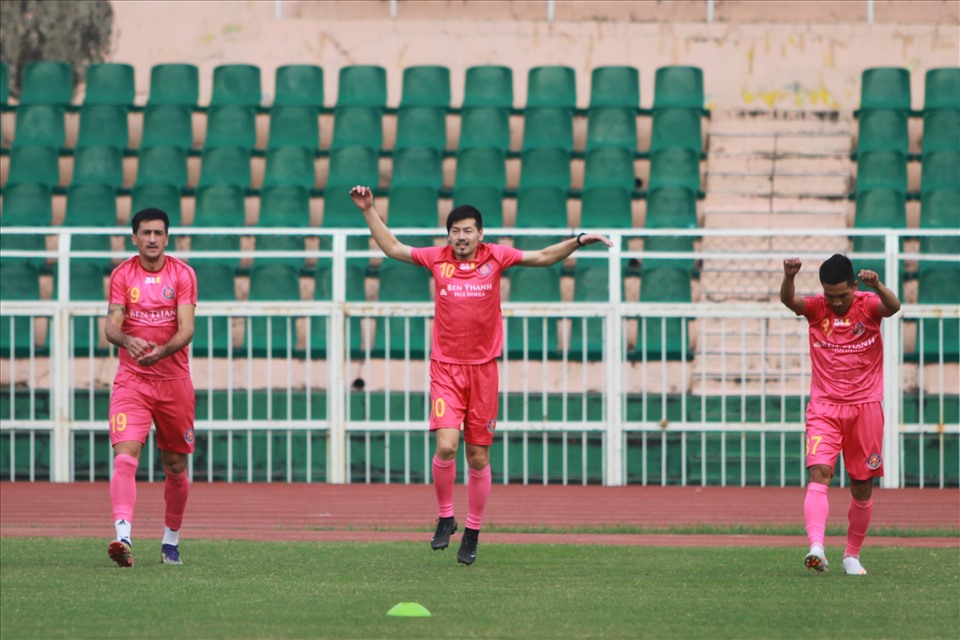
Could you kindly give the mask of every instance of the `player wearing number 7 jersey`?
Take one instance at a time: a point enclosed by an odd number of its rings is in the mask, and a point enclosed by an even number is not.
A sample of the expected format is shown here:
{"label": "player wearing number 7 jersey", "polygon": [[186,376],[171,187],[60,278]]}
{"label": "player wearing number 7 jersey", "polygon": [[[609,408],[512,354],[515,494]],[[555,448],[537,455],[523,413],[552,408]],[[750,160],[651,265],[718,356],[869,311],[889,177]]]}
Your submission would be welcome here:
{"label": "player wearing number 7 jersey", "polygon": [[109,342],[119,347],[119,366],[114,382],[109,411],[111,443],[114,449],[114,470],[109,484],[117,538],[108,545],[108,556],[122,567],[133,567],[131,532],[136,493],[136,474],[142,449],[153,422],[165,473],[165,531],[161,545],[161,563],[182,564],[179,554],[179,533],[189,492],[189,482],[186,471],[187,455],[194,451],[195,398],[186,348],[193,336],[195,307],[197,302],[197,281],[193,269],[182,261],[166,255],[169,222],[166,213],[157,209],[143,209],[132,218],[132,239],[139,253],[117,266],[111,274],[105,335]]}
{"label": "player wearing number 7 jersey", "polygon": [[842,450],[851,488],[851,501],[848,512],[848,529],[843,564],[844,573],[866,575],[858,557],[871,519],[873,478],[883,476],[883,349],[880,330],[880,320],[895,314],[901,308],[897,295],[883,285],[874,271],[860,270],[859,280],[877,292],[859,292],[851,261],[845,256],[836,253],[820,266],[819,277],[824,293],[814,296],[801,297],[796,294],[794,280],[802,265],[800,259],[785,259],[780,301],[796,314],[805,316],[809,324],[809,344],[812,374],[810,400],[806,415],[806,462],[809,480],[804,505],[804,515],[810,547],[804,565],[821,573],[828,568],[824,548],[824,535],[829,510],[828,491],[837,458]]}
{"label": "player wearing number 7 jersey", "polygon": [[507,246],[483,243],[483,224],[481,212],[469,205],[457,206],[447,217],[448,246],[413,248],[400,242],[385,224],[374,207],[373,197],[369,187],[357,186],[349,192],[355,204],[361,211],[375,241],[387,257],[428,268],[435,282],[435,314],[430,367],[431,429],[436,435],[436,447],[432,470],[439,515],[431,546],[435,550],[448,548],[450,536],[457,530],[453,506],[453,492],[456,475],[455,463],[462,424],[469,472],[466,526],[457,556],[458,562],[469,565],[475,561],[479,531],[491,486],[489,454],[497,422],[499,377],[496,359],[502,354],[503,324],[500,302],[500,280],[502,271],[514,265],[547,267],[569,257],[578,247],[599,242],[612,247],[611,241],[602,235],[584,233],[537,251],[523,251]]}

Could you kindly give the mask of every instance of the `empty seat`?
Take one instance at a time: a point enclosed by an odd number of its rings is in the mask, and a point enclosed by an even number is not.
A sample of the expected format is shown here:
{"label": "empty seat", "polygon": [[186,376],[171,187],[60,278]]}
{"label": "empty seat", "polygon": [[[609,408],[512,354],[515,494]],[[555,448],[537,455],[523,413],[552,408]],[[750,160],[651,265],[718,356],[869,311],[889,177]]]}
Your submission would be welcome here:
{"label": "empty seat", "polygon": [[[69,296],[72,301],[101,301],[105,299],[104,283],[105,269],[109,267],[103,260],[73,258],[70,262],[70,279]],[[108,350],[100,347],[100,328],[96,316],[77,316],[72,319],[70,336],[74,354],[79,357],[89,357],[105,355]],[[98,243],[102,249],[109,250],[109,238],[88,237],[86,240]],[[94,247],[86,246],[88,250]]]}
{"label": "empty seat", "polygon": [[640,99],[639,80],[639,71],[633,66],[603,66],[594,68],[591,73],[591,90],[589,106],[591,110],[611,108],[625,109],[635,114],[639,106]]}
{"label": "empty seat", "polygon": [[403,148],[394,153],[391,186],[399,187],[404,186],[423,186],[439,191],[442,186],[442,176],[441,155],[436,150],[427,148]]}
{"label": "empty seat", "polygon": [[576,108],[576,96],[575,73],[574,68],[563,66],[542,66],[532,68],[528,71],[526,108],[539,107],[559,107],[572,109]]}
{"label": "empty seat", "polygon": [[632,228],[632,204],[631,191],[621,187],[611,186],[601,186],[584,189],[581,200],[581,227],[588,228]]}
{"label": "empty seat", "polygon": [[[540,317],[534,315],[527,317],[509,317],[506,321],[506,352],[510,359],[531,359],[556,358],[560,355],[557,318],[548,316]],[[510,301],[520,303],[561,303],[560,275],[558,270],[549,268],[521,268],[510,271]]]}
{"label": "empty seat", "polygon": [[314,155],[310,149],[296,147],[279,147],[266,150],[266,166],[263,184],[264,189],[276,186],[296,186],[308,191],[312,189],[316,180],[314,162]]}
{"label": "empty seat", "polygon": [[925,75],[924,104],[924,111],[945,110],[960,111],[960,67],[929,69]]}
{"label": "empty seat", "polygon": [[[36,267],[27,261],[14,262],[6,261],[0,264],[0,301],[31,301],[40,299],[39,274]],[[4,358],[28,356],[35,343],[34,326],[33,319],[26,316],[1,315],[0,320],[0,357]]]}
{"label": "empty seat", "polygon": [[446,109],[434,107],[405,107],[398,110],[397,125],[396,150],[411,148],[427,148],[442,153],[446,145]]}
{"label": "empty seat", "polygon": [[241,106],[259,108],[262,99],[261,88],[261,73],[258,66],[246,64],[225,64],[214,67],[213,76],[213,90],[210,105],[211,107],[228,106]]}
{"label": "empty seat", "polygon": [[650,154],[665,149],[688,149],[694,151],[699,155],[702,149],[702,142],[701,125],[702,111],[698,109],[691,109],[663,108],[653,112]]}
{"label": "empty seat", "polygon": [[191,110],[187,107],[172,105],[163,105],[159,106],[147,106],[144,112],[143,133],[141,144],[141,149],[157,146],[176,146],[188,151],[193,145],[193,131]]}
{"label": "empty seat", "polygon": [[78,139],[76,145],[77,149],[93,146],[106,146],[113,147],[122,151],[128,147],[129,139],[129,131],[126,107],[107,105],[84,105],[80,110],[80,122]]}
{"label": "empty seat", "polygon": [[857,144],[857,154],[873,151],[896,151],[906,155],[908,151],[908,113],[904,111],[884,110],[872,110],[860,114]]}
{"label": "empty seat", "polygon": [[937,151],[924,154],[921,169],[921,194],[941,190],[960,190],[960,150],[953,151]]}
{"label": "empty seat", "polygon": [[[689,349],[689,336],[686,319],[670,317],[640,317],[636,346],[631,358],[653,360],[676,360],[693,357]],[[685,303],[691,301],[690,273],[682,269],[665,268],[667,269],[644,269],[641,274],[640,302],[670,302]]]}
{"label": "empty seat", "polygon": [[317,110],[323,108],[324,94],[324,82],[323,69],[317,65],[303,64],[282,65],[276,69],[275,82],[275,94],[272,107],[308,107]]}
{"label": "empty seat", "polygon": [[647,192],[646,226],[656,228],[697,228],[696,194],[691,190],[683,188],[661,188]]}
{"label": "empty seat", "polygon": [[38,184],[50,189],[56,188],[59,183],[59,154],[57,149],[45,146],[23,146],[12,148],[10,158],[10,173],[5,188],[15,185],[24,184]]}
{"label": "empty seat", "polygon": [[177,106],[186,107],[191,109],[197,106],[199,97],[199,76],[198,69],[194,64],[180,63],[166,63],[154,65],[151,69],[150,90],[147,106]]}
{"label": "empty seat", "polygon": [[[63,225],[68,226],[115,226],[117,221],[116,193],[113,187],[104,184],[90,183],[72,184],[67,193],[66,211]],[[74,238],[75,243],[80,238]]]}
{"label": "empty seat", "polygon": [[107,185],[117,190],[122,186],[123,178],[122,153],[118,148],[104,146],[91,146],[77,149],[74,155],[74,170],[71,185],[83,185],[98,184]]}
{"label": "empty seat", "polygon": [[506,176],[505,155],[502,151],[492,148],[471,148],[458,151],[456,167],[455,189],[470,187],[491,187],[497,189],[501,192],[506,188]]}
{"label": "empty seat", "polygon": [[437,191],[428,186],[391,186],[388,194],[389,202],[388,217],[391,228],[406,227],[436,227],[438,223],[438,201],[439,197]]}
{"label": "empty seat", "polygon": [[534,149],[522,152],[521,163],[520,190],[528,189],[534,187],[552,187],[560,189],[565,192],[569,190],[571,178],[570,159],[569,153],[562,149]]}
{"label": "empty seat", "polygon": [[637,138],[636,109],[610,108],[592,109],[588,113],[588,122],[586,148],[587,153],[595,149],[612,148],[620,148],[628,151],[632,154],[636,153],[638,136]]}
{"label": "empty seat", "polygon": [[856,194],[875,189],[889,189],[901,192],[906,192],[907,186],[907,173],[906,156],[900,152],[892,151],[875,151],[864,153],[858,156],[857,166],[856,189]]}
{"label": "empty seat", "polygon": [[194,226],[209,227],[223,226],[228,227],[236,227],[243,226],[245,222],[244,193],[241,188],[225,184],[201,187],[196,194],[195,207]]}
{"label": "empty seat", "polygon": [[[566,190],[553,187],[532,187],[519,190],[517,202],[516,227],[521,229],[545,227],[562,228],[568,227],[567,199]],[[561,237],[555,236],[517,235],[514,239],[514,247],[521,250],[537,250],[559,241]],[[561,267],[561,263],[549,268],[558,271]]]}
{"label": "empty seat", "polygon": [[[426,333],[426,317],[413,317],[409,318],[401,317],[383,317],[377,319],[372,352],[375,357],[406,358],[421,359],[425,357],[429,337]],[[430,272],[422,267],[393,260],[385,260],[380,270],[379,300],[385,302],[430,302]]]}
{"label": "empty seat", "polygon": [[458,146],[459,150],[478,148],[493,148],[505,153],[509,150],[510,140],[509,110],[503,108],[474,107],[463,109],[460,120],[461,124]]}
{"label": "empty seat", "polygon": [[[364,270],[357,261],[348,261],[346,267],[345,290],[345,300],[349,302],[361,302],[366,299]],[[327,355],[328,342],[327,337],[327,316],[312,313],[310,320],[310,349],[312,357],[324,359]],[[315,284],[314,301],[333,301],[333,268],[330,259],[323,259],[318,265],[315,275]],[[356,357],[361,353],[362,336],[361,319],[353,315],[348,324],[348,335],[343,336],[350,353],[344,353],[343,357]]]}
{"label": "empty seat", "polygon": [[250,150],[236,147],[216,147],[203,150],[201,166],[201,173],[197,189],[212,185],[228,185],[237,187],[241,189],[247,189],[251,182]]}
{"label": "empty seat", "polygon": [[700,193],[700,177],[699,154],[689,149],[664,149],[652,154],[650,166],[649,190],[672,187],[686,188],[695,193]]}
{"label": "empty seat", "polygon": [[922,148],[924,154],[936,151],[960,151],[960,110],[939,110],[925,113],[923,119],[923,135]]}
{"label": "empty seat", "polygon": [[346,147],[330,152],[330,169],[327,183],[324,189],[324,203],[323,226],[339,228],[363,226],[363,222],[349,194],[349,190],[356,185],[366,185],[373,189],[377,188],[379,181],[378,151],[365,147]]}
{"label": "empty seat", "polygon": [[50,105],[22,105],[17,108],[16,115],[16,128],[12,147],[31,146],[45,146],[59,149],[65,145],[65,119],[63,107]]}
{"label": "empty seat", "polygon": [[[455,188],[453,192],[453,208],[466,204],[473,206],[479,210],[484,218],[484,228],[503,227],[503,189],[491,186],[464,186]],[[496,237],[485,234],[484,242],[496,242]]]}
{"label": "empty seat", "polygon": [[[229,317],[198,315],[195,320],[194,336],[191,342],[193,357],[225,357],[232,346],[232,333]],[[198,291],[200,291],[204,301],[215,302],[223,301],[227,302],[236,301],[236,295],[233,268],[229,265],[214,261],[192,258],[189,263],[196,273]],[[194,236],[195,240],[201,236]]]}
{"label": "empty seat", "polygon": [[[960,305],[960,269],[955,264],[930,262],[925,265],[921,264],[918,287],[918,303],[923,304],[935,304]],[[945,362],[957,362],[960,358],[960,320],[952,319],[929,318],[920,321],[920,348],[926,363],[936,363],[942,357]]]}
{"label": "empty seat", "polygon": [[584,191],[599,188],[614,187],[631,193],[636,185],[636,179],[634,171],[634,160],[632,151],[622,148],[601,148],[590,151],[586,157],[584,173]]}
{"label": "empty seat", "polygon": [[[947,229],[955,231],[960,228],[960,190],[942,190],[929,192],[923,195],[921,200],[920,221],[920,229]],[[945,254],[960,255],[960,238],[955,236],[939,237],[921,236],[920,245],[921,253],[930,254],[941,253]]]}
{"label": "empty seat", "polygon": [[318,113],[315,108],[307,106],[273,106],[270,112],[270,123],[267,150],[282,147],[300,147],[308,150],[314,155],[319,145],[319,126]]}
{"label": "empty seat", "polygon": [[65,62],[55,61],[37,61],[28,63],[23,67],[22,84],[22,89],[20,97],[20,105],[54,105],[64,107],[69,106],[72,100],[73,92],[73,71],[71,65]]}
{"label": "empty seat", "polygon": [[874,110],[890,110],[909,111],[911,107],[910,76],[908,70],[904,68],[882,67],[866,69],[862,72],[861,81],[861,111]]}
{"label": "empty seat", "polygon": [[382,122],[382,108],[358,107],[338,108],[334,111],[333,136],[331,151],[347,147],[361,146],[376,150],[380,149],[383,143]]}
{"label": "empty seat", "polygon": [[[39,184],[16,184],[7,186],[3,193],[3,209],[0,218],[0,227],[25,226],[49,226],[52,220],[51,191],[49,187]],[[38,268],[43,266],[46,259],[40,256],[31,258],[11,258],[2,252],[10,250],[44,251],[46,247],[44,235],[25,235],[6,233],[0,233],[0,262],[15,261],[25,261]]]}
{"label": "empty seat", "polygon": [[[888,189],[876,189],[870,191],[862,192],[857,195],[854,223],[854,227],[858,229],[894,228],[901,229],[906,228],[906,216],[905,193]],[[852,243],[854,254],[883,253],[885,249],[885,239],[881,236],[855,236]],[[882,282],[887,280],[884,258],[865,258],[855,257],[858,269],[869,269],[879,274]]]}
{"label": "empty seat", "polygon": [[573,110],[569,108],[563,108],[542,107],[540,108],[528,108],[524,114],[523,143],[523,150],[540,149],[562,149],[569,153],[573,148]]}
{"label": "empty seat", "polygon": [[465,89],[463,105],[464,109],[475,107],[490,107],[508,109],[513,108],[513,73],[511,68],[506,66],[486,65],[468,67],[465,76]]}
{"label": "empty seat", "polygon": [[131,64],[106,62],[91,64],[86,70],[86,93],[83,101],[83,105],[110,105],[130,108],[134,106],[135,91],[134,68]]}
{"label": "empty seat", "polygon": [[436,107],[445,109],[449,107],[451,98],[450,83],[450,73],[448,67],[435,65],[408,66],[403,70],[402,91],[400,109],[415,107]]}
{"label": "empty seat", "polygon": [[386,69],[382,66],[368,65],[352,65],[341,68],[339,74],[339,85],[336,105],[338,109],[344,107],[375,107],[381,109],[386,108],[387,100]]}
{"label": "empty seat", "polygon": [[704,105],[703,73],[699,67],[689,66],[665,66],[657,69],[655,74],[654,95],[653,109],[676,108],[702,110]]}
{"label": "empty seat", "polygon": [[262,192],[258,225],[270,227],[308,227],[310,214],[309,207],[309,194],[307,190],[298,186],[278,186],[266,189]]}
{"label": "empty seat", "polygon": [[136,212],[146,208],[158,208],[167,213],[171,227],[180,225],[182,217],[181,188],[170,184],[146,184],[144,185],[135,185],[131,193],[131,211]]}
{"label": "empty seat", "polygon": [[204,142],[204,148],[224,147],[237,147],[252,150],[256,142],[256,114],[254,109],[249,107],[228,105],[228,106],[213,107],[208,111],[207,120],[206,136]]}
{"label": "empty seat", "polygon": [[[290,354],[296,346],[297,332],[294,317],[272,314],[268,316],[255,316],[249,319],[244,348],[249,344],[255,356],[284,357]],[[250,284],[249,299],[253,301],[300,301],[299,272],[291,266],[273,263],[260,265],[255,262],[250,274]]]}
{"label": "empty seat", "polygon": [[[574,286],[573,301],[580,303],[601,303],[609,301],[609,265],[605,260],[578,259],[574,269]],[[574,317],[571,321],[571,335],[567,356],[573,360],[579,360],[585,357],[589,360],[602,360],[604,348],[604,317]]]}
{"label": "empty seat", "polygon": [[155,146],[141,149],[138,158],[138,170],[135,186],[158,185],[170,185],[175,187],[179,190],[186,186],[188,177],[187,160],[186,150],[176,146]]}

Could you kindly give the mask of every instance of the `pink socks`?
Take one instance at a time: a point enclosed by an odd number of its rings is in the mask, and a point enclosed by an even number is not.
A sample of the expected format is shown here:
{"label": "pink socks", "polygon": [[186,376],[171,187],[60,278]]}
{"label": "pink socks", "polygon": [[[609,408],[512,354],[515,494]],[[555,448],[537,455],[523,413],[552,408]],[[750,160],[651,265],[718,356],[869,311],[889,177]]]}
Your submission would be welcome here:
{"label": "pink socks", "polygon": [[823,484],[811,482],[808,485],[804,503],[804,516],[808,538],[811,545],[818,544],[822,547],[824,543],[825,529],[829,511],[828,491],[829,487]]}
{"label": "pink socks", "polygon": [[176,474],[165,469],[166,477],[164,488],[165,512],[164,522],[167,527],[175,531],[180,529],[190,488],[186,470]]}
{"label": "pink socks", "polygon": [[110,493],[114,517],[114,521],[123,520],[131,523],[137,495],[136,484],[136,473],[139,462],[137,458],[126,454],[117,454],[114,459],[114,471],[110,483]]}
{"label": "pink socks", "polygon": [[492,477],[490,468],[488,464],[483,470],[479,471],[470,468],[468,487],[468,513],[466,521],[466,528],[478,530],[480,529],[487,500],[491,489]]}
{"label": "pink socks", "polygon": [[456,459],[445,461],[440,459],[435,455],[433,458],[432,469],[434,486],[438,505],[439,517],[443,518],[453,516],[454,512],[453,503],[453,493],[456,476]]}
{"label": "pink socks", "polygon": [[851,501],[848,513],[848,530],[844,557],[854,556],[858,557],[870,523],[873,503],[871,499],[863,501],[851,497]]}

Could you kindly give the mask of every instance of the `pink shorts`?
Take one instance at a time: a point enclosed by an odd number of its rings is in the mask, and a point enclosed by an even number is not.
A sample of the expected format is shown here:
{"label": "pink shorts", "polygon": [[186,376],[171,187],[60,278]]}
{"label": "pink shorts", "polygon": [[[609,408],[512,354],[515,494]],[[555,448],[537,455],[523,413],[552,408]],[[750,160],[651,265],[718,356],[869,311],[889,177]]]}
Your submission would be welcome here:
{"label": "pink shorts", "polygon": [[158,379],[148,378],[121,368],[115,377],[109,413],[111,444],[115,445],[120,442],[135,440],[145,445],[152,423],[156,425],[158,449],[186,454],[194,453],[195,393],[191,378],[171,379]]}
{"label": "pink shorts", "polygon": [[833,469],[841,450],[844,457],[844,462],[848,475],[855,480],[863,480],[884,475],[882,451],[884,416],[881,402],[846,405],[841,405],[819,402],[809,402],[806,415],[806,466],[827,465]]}
{"label": "pink shorts", "polygon": [[431,404],[430,431],[442,428],[459,428],[463,425],[465,443],[487,446],[492,444],[497,421],[499,396],[499,374],[497,360],[478,365],[454,364],[431,360],[430,367],[431,382],[430,386]]}

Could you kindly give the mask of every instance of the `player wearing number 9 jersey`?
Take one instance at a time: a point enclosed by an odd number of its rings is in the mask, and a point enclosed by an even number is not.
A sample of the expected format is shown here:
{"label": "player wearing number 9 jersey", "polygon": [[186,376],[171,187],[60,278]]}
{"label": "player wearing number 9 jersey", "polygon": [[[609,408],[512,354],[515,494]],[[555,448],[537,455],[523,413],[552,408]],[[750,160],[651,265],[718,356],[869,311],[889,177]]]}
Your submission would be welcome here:
{"label": "player wearing number 9 jersey", "polygon": [[514,265],[547,267],[565,259],[581,246],[600,242],[612,247],[610,240],[600,235],[584,233],[537,251],[521,251],[510,247],[483,243],[483,215],[475,208],[466,204],[455,208],[447,217],[448,245],[443,247],[412,248],[398,241],[379,216],[374,206],[372,193],[368,187],[358,186],[350,191],[355,204],[361,211],[375,241],[388,257],[427,268],[435,281],[435,316],[430,364],[431,430],[437,435],[432,470],[439,515],[431,547],[435,550],[448,548],[450,536],[457,531],[453,505],[453,492],[456,475],[455,463],[462,424],[469,472],[466,526],[457,556],[458,562],[469,565],[475,561],[479,531],[491,484],[489,453],[497,421],[499,376],[496,359],[502,354],[503,324],[500,303],[500,279],[502,271]]}
{"label": "player wearing number 9 jersey", "polygon": [[780,298],[784,305],[808,320],[812,378],[809,403],[806,416],[807,466],[809,479],[804,505],[804,513],[810,548],[805,560],[806,567],[821,572],[828,568],[823,545],[829,506],[827,495],[837,458],[842,451],[846,469],[851,481],[851,501],[848,513],[849,523],[843,565],[846,574],[865,575],[859,556],[872,514],[872,478],[883,476],[883,349],[880,330],[880,319],[894,315],[901,308],[897,296],[882,284],[874,271],[860,270],[859,280],[877,292],[860,292],[850,259],[836,253],[821,265],[819,273],[823,294],[801,297],[796,294],[794,280],[801,267],[799,259],[785,259]]}
{"label": "player wearing number 9 jersey", "polygon": [[186,348],[193,336],[195,307],[197,303],[197,281],[193,269],[182,261],[164,254],[169,239],[167,214],[157,209],[143,209],[132,218],[133,241],[139,253],[115,267],[110,279],[108,316],[105,331],[108,341],[119,347],[119,367],[114,381],[109,412],[111,442],[114,449],[114,471],[109,485],[117,538],[108,545],[108,556],[122,567],[133,567],[131,533],[136,493],[136,474],[141,452],[153,423],[156,427],[156,438],[166,476],[164,489],[165,509],[165,530],[161,546],[161,563],[182,564],[179,554],[179,534],[190,486],[186,471],[187,455],[194,451],[195,398]]}

